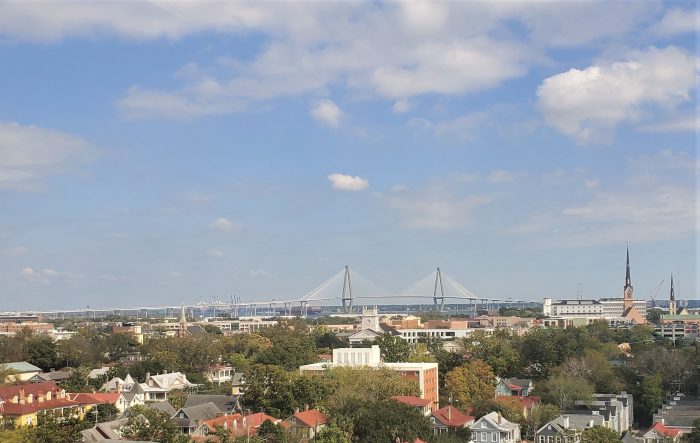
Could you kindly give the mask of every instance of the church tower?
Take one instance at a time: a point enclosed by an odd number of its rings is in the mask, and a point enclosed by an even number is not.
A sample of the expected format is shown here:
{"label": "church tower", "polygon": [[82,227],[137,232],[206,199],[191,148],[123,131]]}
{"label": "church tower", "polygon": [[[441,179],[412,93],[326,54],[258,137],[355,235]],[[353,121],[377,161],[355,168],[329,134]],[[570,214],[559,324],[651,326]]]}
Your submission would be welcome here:
{"label": "church tower", "polygon": [[633,291],[633,287],[631,283],[630,267],[629,254],[629,249],[627,246],[626,269],[626,273],[624,291],[624,310],[626,311],[634,306]]}
{"label": "church tower", "polygon": [[671,274],[670,292],[669,305],[669,315],[676,315],[677,313],[675,295],[674,290],[673,279],[673,275]]}
{"label": "church tower", "polygon": [[188,335],[186,313],[184,303],[183,303],[181,307],[181,314],[179,322],[179,327],[177,333],[177,337],[181,337],[180,338],[184,337]]}

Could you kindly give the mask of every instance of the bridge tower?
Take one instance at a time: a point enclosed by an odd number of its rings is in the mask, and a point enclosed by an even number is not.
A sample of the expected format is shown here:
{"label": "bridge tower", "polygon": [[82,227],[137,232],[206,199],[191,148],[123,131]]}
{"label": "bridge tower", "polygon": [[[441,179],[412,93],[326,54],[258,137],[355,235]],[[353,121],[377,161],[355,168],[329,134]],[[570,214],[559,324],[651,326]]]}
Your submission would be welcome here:
{"label": "bridge tower", "polygon": [[[444,305],[444,292],[441,272],[439,266],[436,271],[433,297],[434,305],[436,311],[443,311]],[[439,305],[437,304],[439,300]]]}
{"label": "bridge tower", "polygon": [[351,281],[349,267],[345,266],[343,282],[342,297],[342,309],[344,313],[351,313],[353,306],[353,298]]}

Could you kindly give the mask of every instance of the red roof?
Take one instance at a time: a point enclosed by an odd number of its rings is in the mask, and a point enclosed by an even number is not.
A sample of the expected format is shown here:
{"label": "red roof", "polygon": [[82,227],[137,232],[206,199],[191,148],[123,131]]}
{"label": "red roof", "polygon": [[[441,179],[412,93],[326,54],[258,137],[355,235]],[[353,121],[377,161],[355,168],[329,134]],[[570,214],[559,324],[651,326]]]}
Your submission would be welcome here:
{"label": "red roof", "polygon": [[536,396],[516,396],[502,395],[498,395],[495,400],[501,403],[515,405],[528,409],[528,410],[532,408],[535,404],[539,404],[541,401],[540,397]]}
{"label": "red roof", "polygon": [[44,382],[40,383],[35,383],[4,386],[0,386],[0,398],[6,401],[10,401],[15,396],[20,396],[21,391],[23,391],[25,396],[32,394],[34,398],[42,395],[49,391],[53,394],[59,393],[62,390],[53,382]]}
{"label": "red roof", "polygon": [[[242,415],[237,413],[232,415],[222,416],[207,420],[204,421],[203,424],[209,427],[210,430],[214,431],[218,425],[219,426],[231,430],[237,429],[242,426]],[[246,433],[245,428],[241,428],[243,432],[236,432],[237,435],[245,435]]]}
{"label": "red roof", "polygon": [[392,396],[391,399],[410,406],[417,407],[424,407],[431,404],[432,401],[413,396]]}
{"label": "red roof", "polygon": [[474,421],[475,417],[466,415],[452,405],[449,405],[432,412],[432,415],[439,421],[448,427],[462,427]]}
{"label": "red roof", "polygon": [[249,415],[243,417],[245,421],[245,426],[252,428],[257,428],[265,421],[269,420],[273,423],[277,423],[281,420],[263,413],[257,413]]}
{"label": "red roof", "polygon": [[117,392],[113,393],[82,393],[72,394],[72,400],[81,404],[87,405],[94,404],[116,404],[121,394]]}
{"label": "red roof", "polygon": [[669,437],[674,437],[678,435],[681,431],[678,429],[674,429],[666,427],[665,425],[660,422],[656,422],[648,432],[653,430],[662,435]]}
{"label": "red roof", "polygon": [[323,414],[316,409],[306,410],[307,411],[298,412],[293,415],[297,420],[308,427],[312,427],[324,424],[328,422],[328,418]]}
{"label": "red roof", "polygon": [[79,407],[79,404],[66,398],[61,399],[54,399],[47,401],[40,402],[35,400],[31,403],[26,403],[22,404],[18,403],[12,403],[8,402],[0,404],[0,413],[13,416],[18,415],[23,415],[35,413],[42,410],[48,410],[62,408],[68,408]]}

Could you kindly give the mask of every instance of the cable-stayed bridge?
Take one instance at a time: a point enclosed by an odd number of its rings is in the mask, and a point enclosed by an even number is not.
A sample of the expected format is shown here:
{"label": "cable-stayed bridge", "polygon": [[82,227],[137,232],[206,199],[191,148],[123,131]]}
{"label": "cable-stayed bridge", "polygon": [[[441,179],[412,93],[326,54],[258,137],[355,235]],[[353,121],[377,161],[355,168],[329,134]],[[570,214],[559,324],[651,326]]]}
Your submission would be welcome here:
{"label": "cable-stayed bridge", "polygon": [[[227,301],[213,299],[209,301],[199,300],[194,303],[184,305],[190,314],[211,315],[229,313],[235,317],[249,315],[306,315],[310,307],[339,307],[342,313],[352,313],[359,305],[427,305],[438,311],[444,310],[446,305],[464,305],[467,311],[475,312],[479,309],[489,310],[498,304],[515,305],[528,303],[521,300],[490,298],[476,295],[454,278],[438,268],[414,283],[399,291],[390,291],[347,266],[321,284],[298,298],[284,299],[254,300],[246,301],[234,295]],[[25,312],[53,318],[75,317],[94,318],[114,315],[140,318],[157,317],[176,317],[183,305],[165,305],[115,308],[87,308],[83,309]]]}

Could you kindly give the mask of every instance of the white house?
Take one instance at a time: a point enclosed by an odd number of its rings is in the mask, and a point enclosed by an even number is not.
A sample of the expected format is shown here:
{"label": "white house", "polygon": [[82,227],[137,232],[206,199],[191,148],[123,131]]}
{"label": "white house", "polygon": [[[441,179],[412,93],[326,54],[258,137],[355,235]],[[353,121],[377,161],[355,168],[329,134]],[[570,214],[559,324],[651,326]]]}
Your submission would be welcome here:
{"label": "white house", "polygon": [[500,413],[495,412],[491,412],[478,420],[470,426],[472,441],[474,443],[480,442],[499,443],[519,443],[521,440],[520,425],[509,421],[502,417]]}

